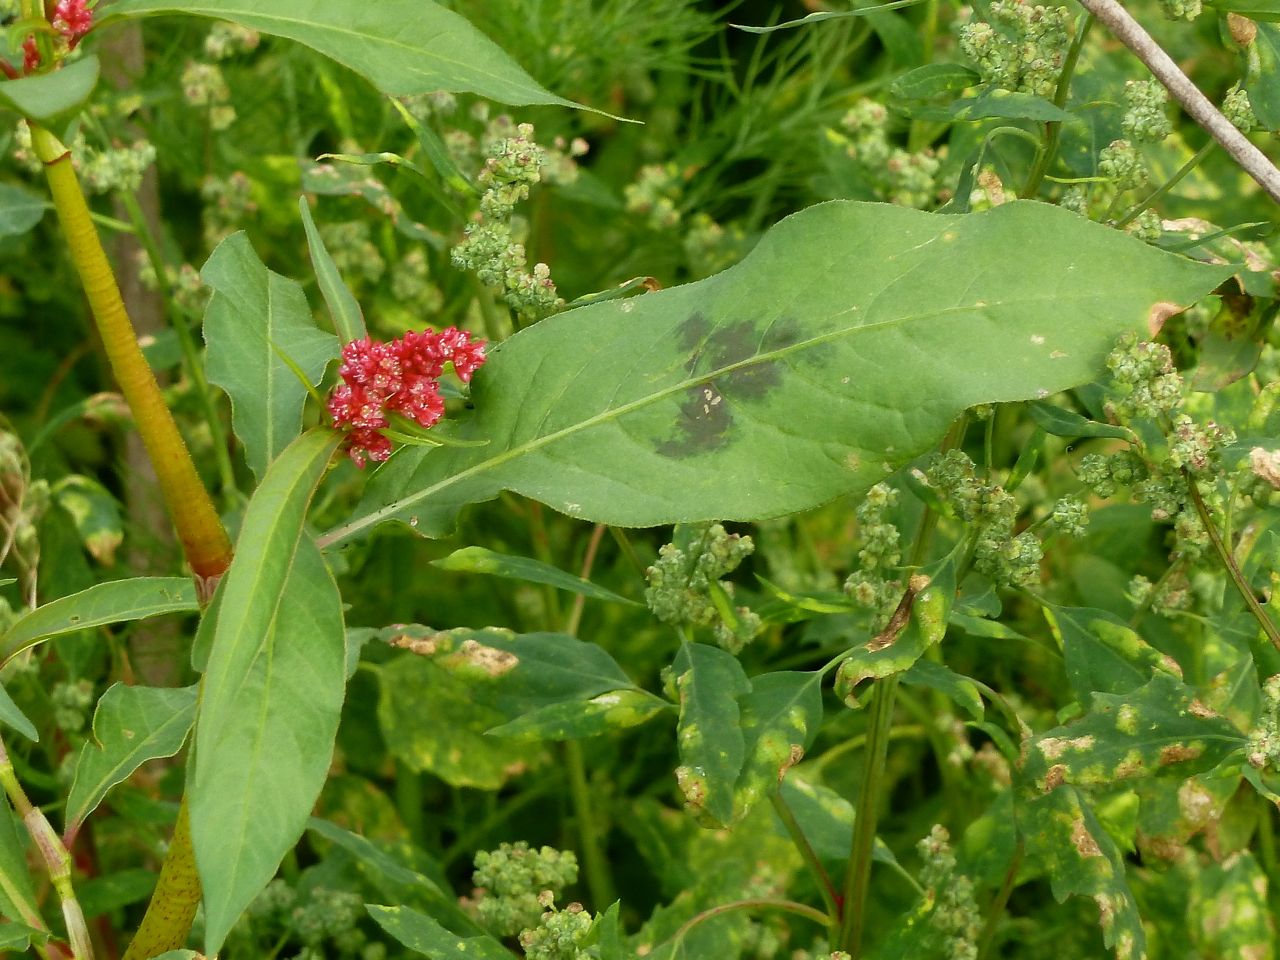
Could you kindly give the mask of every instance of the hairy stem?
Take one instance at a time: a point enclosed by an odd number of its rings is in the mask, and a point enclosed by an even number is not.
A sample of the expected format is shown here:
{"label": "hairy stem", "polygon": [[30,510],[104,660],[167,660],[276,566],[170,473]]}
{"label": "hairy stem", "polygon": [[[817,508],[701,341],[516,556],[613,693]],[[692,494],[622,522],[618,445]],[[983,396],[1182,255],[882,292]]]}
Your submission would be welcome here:
{"label": "hairy stem", "polygon": [[1274,200],[1280,203],[1280,170],[1219,111],[1134,18],[1115,0],[1080,0],[1081,4],[1109,28],[1114,35],[1140,60],[1198,124],[1209,133],[1266,192]]}
{"label": "hairy stem", "polygon": [[144,960],[184,946],[201,897],[201,886],[190,836],[187,799],[184,795],[179,811],[174,833],[163,863],[155,892],[140,926],[124,955],[123,960]]}

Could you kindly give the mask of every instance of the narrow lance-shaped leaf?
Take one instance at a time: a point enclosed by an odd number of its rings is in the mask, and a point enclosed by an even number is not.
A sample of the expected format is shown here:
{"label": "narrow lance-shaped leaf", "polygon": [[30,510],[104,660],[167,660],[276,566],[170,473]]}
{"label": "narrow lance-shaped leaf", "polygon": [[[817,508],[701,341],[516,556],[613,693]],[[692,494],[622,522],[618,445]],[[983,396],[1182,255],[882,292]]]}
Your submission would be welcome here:
{"label": "narrow lance-shaped leaf", "polygon": [[0,638],[0,664],[44,639],[111,623],[143,619],[161,614],[193,612],[199,608],[190,578],[133,578],[106,582],[40,606],[16,620]]}
{"label": "narrow lance-shaped leaf", "polygon": [[39,738],[36,729],[32,723],[15,703],[4,688],[0,685],[0,722],[11,727],[33,742],[37,742]]}
{"label": "narrow lance-shaped leaf", "polygon": [[197,690],[194,686],[180,689],[148,688],[117,683],[108,689],[99,701],[94,714],[91,740],[82,745],[76,764],[74,778],[67,802],[66,826],[69,832],[77,831],[84,820],[105,797],[110,788],[123,781],[148,760],[172,756],[180,749],[195,719]]}
{"label": "narrow lance-shaped leaf", "polygon": [[469,546],[455,551],[445,558],[432,561],[432,565],[446,570],[488,574],[500,577],[548,585],[595,599],[634,605],[635,602],[598,585],[535,559],[498,553],[479,546]]}
{"label": "narrow lance-shaped leaf", "polygon": [[330,765],[345,683],[345,641],[340,596],[318,550],[303,531],[308,504],[340,441],[338,433],[322,429],[303,434],[274,462],[247,507],[233,561],[219,589],[217,617],[207,663],[196,740],[195,762],[189,790],[192,841],[204,888],[206,955],[215,954],[240,913],[275,873],[283,857],[302,832]]}
{"label": "narrow lance-shaped leaf", "polygon": [[701,822],[716,825],[730,823],[734,813],[734,792],[746,755],[745,739],[740,723],[739,698],[751,691],[751,685],[737,659],[723,650],[703,644],[685,642],[673,663],[680,700],[680,715],[677,730],[680,763],[676,777],[687,807]]}
{"label": "narrow lance-shaped leaf", "polygon": [[299,198],[299,206],[306,234],[309,251],[320,289],[330,313],[339,337],[343,343],[361,339],[368,336],[362,312],[354,296],[344,282],[314,222],[306,196]]}
{"label": "narrow lance-shaped leaf", "polygon": [[204,318],[208,379],[224,389],[231,399],[233,429],[244,446],[248,464],[260,481],[271,462],[299,433],[308,390],[286,358],[314,384],[319,381],[328,362],[339,354],[337,338],[317,328],[300,285],[269,270],[260,260],[243,232],[228,237],[213,251],[200,274],[214,292]]}
{"label": "narrow lance-shaped leaf", "polygon": [[45,927],[32,883],[32,874],[29,868],[25,844],[26,832],[10,806],[7,798],[0,797],[0,916],[43,930]]}
{"label": "narrow lance-shaped leaf", "polygon": [[775,225],[743,262],[709,279],[632,299],[591,305],[547,319],[495,347],[472,383],[473,413],[461,424],[460,435],[489,441],[483,448],[401,451],[378,473],[357,518],[327,534],[324,543],[351,538],[384,519],[417,519],[416,530],[434,536],[450,529],[459,507],[510,489],[577,517],[629,527],[711,519],[753,520],[792,513],[846,494],[859,494],[935,444],[960,412],[973,404],[1038,398],[1095,379],[1115,338],[1127,331],[1147,332],[1169,302],[1186,305],[1213,289],[1231,270],[1193,263],[1043,203],[1013,202],[979,214],[942,217],[890,205],[837,201],[812,207]]}
{"label": "narrow lance-shaped leaf", "polygon": [[445,90],[470,93],[511,105],[549,104],[577,106],[543,88],[495,44],[460,15],[431,0],[379,0],[375,3],[352,3],[341,0],[201,0],[117,0],[107,8],[103,24],[119,18],[171,14],[185,14],[229,20],[261,32],[298,41],[361,74],[387,95],[402,96]]}

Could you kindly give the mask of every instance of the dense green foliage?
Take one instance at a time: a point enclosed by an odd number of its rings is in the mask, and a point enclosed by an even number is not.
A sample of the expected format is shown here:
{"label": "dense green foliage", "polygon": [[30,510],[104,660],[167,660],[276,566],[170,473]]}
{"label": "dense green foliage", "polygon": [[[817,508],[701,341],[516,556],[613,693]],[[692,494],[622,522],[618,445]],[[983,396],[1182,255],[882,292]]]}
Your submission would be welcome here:
{"label": "dense green foliage", "polygon": [[[100,0],[81,43],[76,3],[0,1],[4,16],[0,201],[0,782],[0,949],[62,958],[82,908],[95,956],[122,956],[167,863],[194,856],[204,896],[186,947],[227,958],[530,958],[534,960],[1146,957],[1275,960],[1280,784],[1280,635],[1267,604],[1280,582],[1280,351],[1274,202],[1175,105],[1144,65],[1081,10],[1015,2],[848,4],[766,31],[814,6],[697,0]],[[236,546],[211,602],[188,578],[138,435],[148,419],[116,394],[27,121],[67,144],[150,364]],[[1158,0],[1131,9],[1234,126],[1274,158],[1280,130],[1280,6],[1272,0]],[[342,390],[387,418],[362,434]]]}

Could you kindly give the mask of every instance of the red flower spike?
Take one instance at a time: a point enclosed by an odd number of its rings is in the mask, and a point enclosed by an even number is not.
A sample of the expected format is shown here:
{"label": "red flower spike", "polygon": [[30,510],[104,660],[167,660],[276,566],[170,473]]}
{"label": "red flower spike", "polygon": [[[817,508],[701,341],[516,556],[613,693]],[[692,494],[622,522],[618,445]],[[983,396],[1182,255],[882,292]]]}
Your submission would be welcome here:
{"label": "red flower spike", "polygon": [[59,0],[55,8],[52,26],[68,40],[70,49],[74,49],[78,42],[92,27],[93,12],[86,5],[87,0]]}
{"label": "red flower spike", "polygon": [[438,333],[429,330],[407,332],[399,339],[385,344],[368,338],[349,342],[343,348],[339,374],[342,380],[332,391],[327,406],[336,428],[348,431],[346,449],[357,466],[363,467],[365,460],[384,461],[391,455],[391,442],[382,431],[390,427],[388,412],[399,414],[427,429],[444,416],[444,402],[437,384],[446,363],[452,363],[459,378],[465,383],[485,360],[483,340],[472,340],[469,334],[452,327]]}
{"label": "red flower spike", "polygon": [[23,63],[23,70],[24,74],[29,73],[36,69],[40,63],[40,55],[35,36],[30,34],[23,42],[22,47],[24,56]]}

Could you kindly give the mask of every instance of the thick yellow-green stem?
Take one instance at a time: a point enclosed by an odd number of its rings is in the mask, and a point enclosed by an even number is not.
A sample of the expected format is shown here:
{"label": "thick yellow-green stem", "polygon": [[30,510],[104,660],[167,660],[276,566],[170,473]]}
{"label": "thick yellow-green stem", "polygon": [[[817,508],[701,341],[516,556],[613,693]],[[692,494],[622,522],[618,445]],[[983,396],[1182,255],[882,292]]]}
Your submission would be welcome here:
{"label": "thick yellow-green stem", "polygon": [[230,562],[231,543],[141,350],[73,168],[69,150],[48,131],[33,123],[31,127],[33,146],[45,169],[53,201],[114,375],[132,411],[140,435],[156,471],[164,498],[203,598],[207,598]]}
{"label": "thick yellow-green stem", "polygon": [[[66,147],[50,131],[31,123],[33,148],[45,167],[53,201],[115,377],[129,405],[140,434],[156,472],[165,502],[196,580],[202,603],[206,603],[231,562],[231,543],[140,348],[112,270],[96,230]],[[174,834],[143,923],[125,955],[126,960],[144,960],[184,945],[202,893],[188,826],[187,804],[184,796]]]}
{"label": "thick yellow-green stem", "polygon": [[168,852],[162,866],[155,893],[141,925],[123,956],[123,960],[144,960],[184,946],[201,897],[201,886],[190,836],[187,801],[184,795]]}

